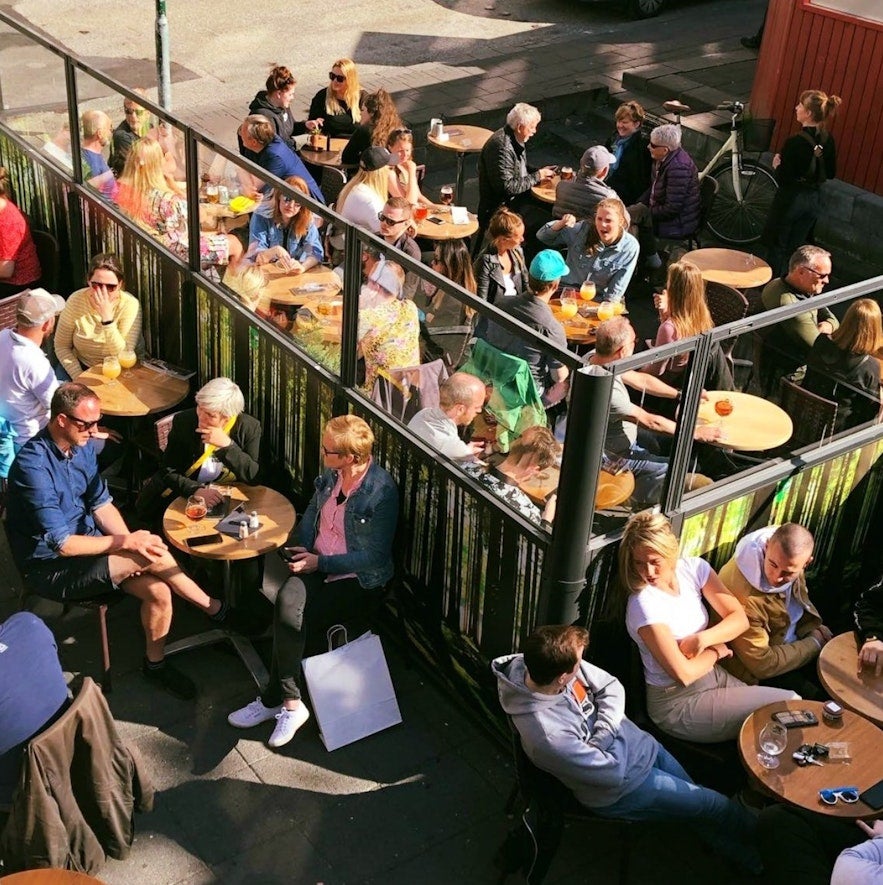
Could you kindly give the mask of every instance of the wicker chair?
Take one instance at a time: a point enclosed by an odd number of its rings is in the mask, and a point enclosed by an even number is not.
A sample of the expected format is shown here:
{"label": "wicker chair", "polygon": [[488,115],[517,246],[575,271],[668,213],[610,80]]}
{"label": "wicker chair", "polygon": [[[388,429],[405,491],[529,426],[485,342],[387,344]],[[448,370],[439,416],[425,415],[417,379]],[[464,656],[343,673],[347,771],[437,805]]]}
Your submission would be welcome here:
{"label": "wicker chair", "polygon": [[780,382],[780,399],[782,407],[792,419],[794,429],[792,436],[786,446],[790,450],[798,449],[822,442],[833,434],[838,407],[837,403],[805,390],[785,377]]}

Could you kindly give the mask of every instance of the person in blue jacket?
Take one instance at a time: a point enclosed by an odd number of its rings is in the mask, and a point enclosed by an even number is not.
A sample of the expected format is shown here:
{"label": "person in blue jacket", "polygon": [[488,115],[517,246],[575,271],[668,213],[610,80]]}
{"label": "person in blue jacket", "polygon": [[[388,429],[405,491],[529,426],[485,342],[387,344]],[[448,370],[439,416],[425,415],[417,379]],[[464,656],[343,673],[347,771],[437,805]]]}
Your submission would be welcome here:
{"label": "person in blue jacket", "polygon": [[394,574],[392,550],[398,515],[398,491],[392,476],[372,459],[374,436],[369,424],[352,414],[334,417],[324,426],[322,449],[326,470],[315,480],[315,492],[294,534],[295,546],[283,549],[291,575],[280,589],[275,602],[273,633],[274,642],[269,685],[263,696],[228,715],[228,722],[236,728],[249,728],[275,718],[276,725],[267,744],[274,749],[288,743],[311,714],[301,699],[300,680],[301,663],[307,640],[324,635],[329,627],[344,622],[364,619],[380,603],[380,592]]}

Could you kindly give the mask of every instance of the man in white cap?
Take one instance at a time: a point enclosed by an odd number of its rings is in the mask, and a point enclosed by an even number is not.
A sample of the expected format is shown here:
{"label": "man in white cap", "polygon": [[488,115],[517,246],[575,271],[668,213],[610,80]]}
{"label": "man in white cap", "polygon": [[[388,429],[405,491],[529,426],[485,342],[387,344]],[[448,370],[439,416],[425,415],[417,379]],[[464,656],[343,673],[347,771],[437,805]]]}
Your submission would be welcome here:
{"label": "man in white cap", "polygon": [[588,148],[582,156],[579,171],[572,181],[560,181],[557,187],[553,213],[556,218],[560,218],[567,214],[572,214],[580,219],[593,217],[595,207],[601,200],[617,196],[616,192],[605,183],[611,164],[616,162],[615,156],[601,145]]}
{"label": "man in white cap", "polygon": [[0,398],[0,416],[7,420],[15,435],[13,440],[15,452],[48,423],[50,402],[59,382],[42,347],[53,331],[57,316],[66,305],[62,298],[41,288],[33,288],[22,293],[17,304],[16,324],[14,328],[0,331],[0,376],[3,380]]}

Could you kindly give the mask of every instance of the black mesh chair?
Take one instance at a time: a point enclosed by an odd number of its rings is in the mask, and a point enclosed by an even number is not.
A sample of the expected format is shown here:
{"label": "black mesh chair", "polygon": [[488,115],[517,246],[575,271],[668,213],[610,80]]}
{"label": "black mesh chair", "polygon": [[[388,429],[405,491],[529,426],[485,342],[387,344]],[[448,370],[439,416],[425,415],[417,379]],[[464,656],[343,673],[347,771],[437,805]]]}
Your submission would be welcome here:
{"label": "black mesh chair", "polygon": [[823,442],[826,438],[833,435],[838,407],[837,403],[806,390],[786,378],[781,378],[780,383],[780,405],[792,417],[793,427],[792,437],[786,445],[786,449],[793,450]]}
{"label": "black mesh chair", "polygon": [[570,820],[589,822],[601,826],[618,828],[621,847],[619,870],[619,882],[624,885],[628,880],[631,825],[627,820],[598,817],[578,802],[571,791],[556,777],[536,767],[524,752],[518,732],[509,719],[516,776],[516,783],[507,805],[507,814],[514,817],[517,807],[521,808],[519,826],[510,833],[497,855],[497,865],[501,871],[500,882],[504,882],[509,875],[521,872],[528,885],[538,885],[543,882],[561,842],[565,821]]}

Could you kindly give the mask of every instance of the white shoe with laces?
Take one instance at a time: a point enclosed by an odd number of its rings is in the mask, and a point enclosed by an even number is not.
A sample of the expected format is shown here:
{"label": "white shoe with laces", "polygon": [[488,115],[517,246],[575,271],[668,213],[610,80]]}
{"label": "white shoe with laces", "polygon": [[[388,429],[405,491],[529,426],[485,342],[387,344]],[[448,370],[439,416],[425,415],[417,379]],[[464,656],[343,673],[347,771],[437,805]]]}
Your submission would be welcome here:
{"label": "white shoe with laces", "polygon": [[229,724],[238,728],[250,728],[275,718],[282,711],[282,706],[266,707],[259,697],[246,706],[230,713],[227,718]]}
{"label": "white shoe with laces", "polygon": [[290,710],[283,707],[280,712],[275,715],[277,722],[273,732],[268,741],[268,745],[273,748],[278,748],[288,743],[294,736],[297,731],[309,718],[310,712],[302,702],[296,709]]}

